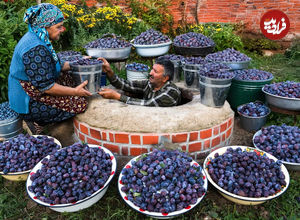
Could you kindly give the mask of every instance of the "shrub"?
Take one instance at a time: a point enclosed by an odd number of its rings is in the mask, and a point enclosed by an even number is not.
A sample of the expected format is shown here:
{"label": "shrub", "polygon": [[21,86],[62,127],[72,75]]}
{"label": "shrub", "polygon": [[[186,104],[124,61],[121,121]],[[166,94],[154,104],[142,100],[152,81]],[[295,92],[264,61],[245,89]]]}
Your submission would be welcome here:
{"label": "shrub", "polygon": [[245,49],[251,52],[257,53],[257,54],[261,55],[264,53],[261,51],[266,50],[275,50],[280,49],[280,46],[277,42],[264,38],[255,39],[251,38],[242,38],[242,39],[244,46]]}

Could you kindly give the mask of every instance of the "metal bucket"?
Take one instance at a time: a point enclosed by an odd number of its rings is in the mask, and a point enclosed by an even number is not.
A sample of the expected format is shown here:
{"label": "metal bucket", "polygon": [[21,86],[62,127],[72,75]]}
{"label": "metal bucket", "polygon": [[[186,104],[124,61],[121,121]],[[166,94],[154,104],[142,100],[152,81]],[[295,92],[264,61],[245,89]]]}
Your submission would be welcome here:
{"label": "metal bucket", "polygon": [[200,102],[205,105],[211,107],[221,107],[223,106],[228,94],[230,87],[232,79],[215,79],[206,77],[199,75],[199,79],[200,93],[201,98]]}
{"label": "metal bucket", "polygon": [[15,117],[10,119],[0,121],[0,138],[4,138],[5,139],[10,138],[16,136],[20,133],[22,132],[22,119],[18,116]]}
{"label": "metal bucket", "polygon": [[271,111],[269,109],[269,113],[267,115],[259,117],[252,117],[244,115],[242,115],[239,111],[238,113],[240,117],[240,126],[245,130],[250,132],[254,131],[258,131],[260,129],[266,124],[267,118]]}
{"label": "metal bucket", "polygon": [[182,69],[180,60],[171,60],[172,64],[173,62],[174,70],[174,74],[172,82],[179,82],[181,79]]}
{"label": "metal bucket", "polygon": [[74,65],[70,64],[71,70],[72,70],[71,73],[72,77],[74,80],[76,85],[78,85],[85,81],[86,80],[88,80],[88,84],[86,85],[86,89],[90,91],[93,94],[97,93],[101,87],[102,68],[102,64],[90,65]]}
{"label": "metal bucket", "polygon": [[199,89],[200,88],[199,81],[199,69],[200,69],[202,65],[198,64],[184,64],[182,68],[184,73],[184,82],[186,87],[191,88],[195,88]]}

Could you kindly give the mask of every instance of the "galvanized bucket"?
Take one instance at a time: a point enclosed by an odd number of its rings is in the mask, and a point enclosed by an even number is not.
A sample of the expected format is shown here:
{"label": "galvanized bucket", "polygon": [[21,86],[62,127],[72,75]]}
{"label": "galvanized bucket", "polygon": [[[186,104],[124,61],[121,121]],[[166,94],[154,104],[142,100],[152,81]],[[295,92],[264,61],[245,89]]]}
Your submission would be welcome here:
{"label": "galvanized bucket", "polygon": [[4,139],[11,138],[16,136],[20,133],[22,132],[22,118],[21,120],[20,116],[16,116],[16,117],[0,121],[0,139]]}
{"label": "galvanized bucket", "polygon": [[86,89],[90,91],[93,94],[97,93],[101,87],[101,86],[102,64],[90,65],[76,65],[70,64],[71,70],[72,70],[71,73],[72,77],[75,82],[76,85],[78,85],[85,81],[86,80],[88,80],[88,85],[87,83]]}
{"label": "galvanized bucket", "polygon": [[190,88],[194,88],[198,89],[200,88],[199,83],[199,69],[200,69],[202,65],[198,64],[183,64],[183,67],[182,67],[184,74],[184,82],[186,87]]}
{"label": "galvanized bucket", "polygon": [[201,98],[200,102],[205,105],[211,107],[221,107],[223,106],[228,94],[231,84],[231,80],[233,79],[216,79],[203,76],[199,75],[199,80],[200,94]]}
{"label": "galvanized bucket", "polygon": [[171,60],[172,64],[173,62],[174,70],[174,74],[172,82],[179,82],[181,79],[182,69],[180,60]]}

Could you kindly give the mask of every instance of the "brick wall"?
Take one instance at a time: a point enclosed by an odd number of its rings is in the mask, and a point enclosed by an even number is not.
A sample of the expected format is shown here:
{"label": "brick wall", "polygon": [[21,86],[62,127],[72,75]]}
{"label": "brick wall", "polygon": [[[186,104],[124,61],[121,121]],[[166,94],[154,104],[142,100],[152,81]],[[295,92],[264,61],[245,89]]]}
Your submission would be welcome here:
{"label": "brick wall", "polygon": [[[243,22],[248,30],[255,32],[260,33],[259,22],[260,24],[260,19],[265,12],[272,9],[279,9],[288,15],[291,25],[289,35],[296,35],[300,36],[300,0],[172,0],[169,9],[174,18],[175,28],[178,24],[187,23],[195,23],[196,19],[200,22],[227,22],[236,23]],[[123,8],[126,5],[125,0],[119,0],[114,2]],[[96,0],[87,0],[89,5],[96,4]]]}

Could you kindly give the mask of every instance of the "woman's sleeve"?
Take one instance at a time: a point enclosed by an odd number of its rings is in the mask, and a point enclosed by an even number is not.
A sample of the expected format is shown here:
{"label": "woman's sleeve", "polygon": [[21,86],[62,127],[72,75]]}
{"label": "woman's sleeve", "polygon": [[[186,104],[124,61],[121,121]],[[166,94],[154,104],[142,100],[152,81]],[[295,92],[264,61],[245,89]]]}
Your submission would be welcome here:
{"label": "woman's sleeve", "polygon": [[49,89],[54,85],[55,81],[55,65],[52,57],[50,53],[46,47],[41,45],[40,45],[31,49],[25,53],[24,53],[23,57],[22,57],[26,75],[28,76],[29,80],[35,88],[36,88],[40,91],[43,92]]}

